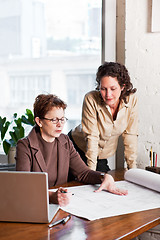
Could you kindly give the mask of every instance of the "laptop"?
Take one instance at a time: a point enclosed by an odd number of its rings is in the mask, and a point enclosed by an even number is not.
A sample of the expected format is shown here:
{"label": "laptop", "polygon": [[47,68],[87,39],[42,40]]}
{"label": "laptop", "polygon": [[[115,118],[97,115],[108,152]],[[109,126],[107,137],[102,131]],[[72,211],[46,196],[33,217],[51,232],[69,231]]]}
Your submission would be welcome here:
{"label": "laptop", "polygon": [[29,172],[7,171],[2,171],[0,174],[0,221],[22,222],[39,223],[49,223],[53,218],[57,212],[59,208],[59,204],[49,204],[48,183],[48,174],[43,172]]}

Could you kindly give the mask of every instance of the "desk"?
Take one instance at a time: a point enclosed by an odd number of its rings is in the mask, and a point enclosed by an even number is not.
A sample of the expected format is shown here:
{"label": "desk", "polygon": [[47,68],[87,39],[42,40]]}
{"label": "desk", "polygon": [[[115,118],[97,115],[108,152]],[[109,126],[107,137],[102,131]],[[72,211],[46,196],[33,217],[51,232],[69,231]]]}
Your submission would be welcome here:
{"label": "desk", "polygon": [[[131,239],[148,230],[154,227],[160,223],[160,208],[156,209],[139,212],[101,219],[93,221],[90,221],[73,216],[65,225],[58,225],[53,228],[49,229],[47,224],[38,224],[22,223],[18,223],[0,222],[0,239],[3,240],[22,240],[20,239],[26,240],[30,239],[35,240],[48,240],[52,239],[57,240],[73,240],[78,239],[85,240],[83,239],[94,240],[101,240],[105,239],[109,240],[118,239]],[[118,170],[114,171],[110,171],[110,173],[114,178],[116,180],[122,180],[124,174],[123,170]],[[61,210],[60,209],[55,217],[55,220],[61,219],[63,217],[69,215]],[[71,182],[64,185],[65,186],[71,186],[75,185],[75,182]]]}

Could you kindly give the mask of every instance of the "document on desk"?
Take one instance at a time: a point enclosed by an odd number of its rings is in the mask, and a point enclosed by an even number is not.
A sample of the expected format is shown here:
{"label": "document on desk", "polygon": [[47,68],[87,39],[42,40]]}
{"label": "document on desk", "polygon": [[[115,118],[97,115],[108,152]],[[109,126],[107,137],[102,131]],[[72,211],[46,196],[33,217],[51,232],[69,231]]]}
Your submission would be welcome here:
{"label": "document on desk", "polygon": [[[126,181],[120,181],[116,182],[116,186],[120,188],[127,189],[129,194],[126,196],[121,196],[117,195],[104,191],[97,193],[93,192],[100,186],[98,185],[86,185],[75,187],[69,187],[68,190],[74,194],[71,199],[69,205],[62,207],[63,210],[77,216],[85,218],[89,220],[94,220],[114,216],[136,212],[146,210],[157,208],[160,208],[160,175],[158,174],[149,172],[145,170],[137,169],[131,169],[132,171],[127,171],[126,177]],[[153,185],[153,189],[156,188],[156,191],[151,189],[151,181]],[[143,185],[147,185],[147,181],[149,184],[149,188]],[[141,185],[138,185],[138,181],[140,181]],[[135,183],[137,184],[133,183],[135,178]],[[129,181],[131,177],[131,182]],[[152,180],[157,180],[155,182]]]}

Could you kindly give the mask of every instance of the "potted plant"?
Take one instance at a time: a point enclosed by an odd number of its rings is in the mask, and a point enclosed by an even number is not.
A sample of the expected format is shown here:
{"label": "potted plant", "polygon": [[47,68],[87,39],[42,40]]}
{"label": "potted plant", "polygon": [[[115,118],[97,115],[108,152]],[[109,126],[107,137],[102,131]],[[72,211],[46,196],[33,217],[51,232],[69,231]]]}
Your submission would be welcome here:
{"label": "potted plant", "polygon": [[[2,118],[1,116],[0,119],[0,124],[1,140],[3,145],[3,149],[6,155],[8,155],[8,162],[11,163],[15,162],[14,158],[15,156],[15,148],[18,140],[24,137],[25,135],[25,130],[24,125],[26,124],[32,126],[34,125],[34,117],[32,111],[28,109],[26,109],[26,113],[20,117],[17,116],[17,113],[14,113],[13,116],[13,120],[10,122],[6,120],[6,117]],[[6,134],[9,131],[9,132],[10,137],[9,139],[5,139]],[[9,128],[13,128],[10,131]],[[13,160],[10,160],[11,159]]]}

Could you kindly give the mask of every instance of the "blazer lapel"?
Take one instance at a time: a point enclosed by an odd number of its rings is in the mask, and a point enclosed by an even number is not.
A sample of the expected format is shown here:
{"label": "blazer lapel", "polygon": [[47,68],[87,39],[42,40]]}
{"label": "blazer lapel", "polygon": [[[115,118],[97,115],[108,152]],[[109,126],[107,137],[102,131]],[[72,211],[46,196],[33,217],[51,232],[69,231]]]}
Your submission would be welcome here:
{"label": "blazer lapel", "polygon": [[34,156],[39,166],[42,171],[43,172],[47,172],[47,169],[45,161],[42,154],[40,150],[39,150],[35,151],[35,152]]}
{"label": "blazer lapel", "polygon": [[47,172],[47,169],[45,161],[39,147],[39,145],[36,132],[36,127],[34,127],[30,133],[28,137],[30,143],[30,147],[31,145],[33,155],[38,164],[40,169],[41,169],[42,172]]}

